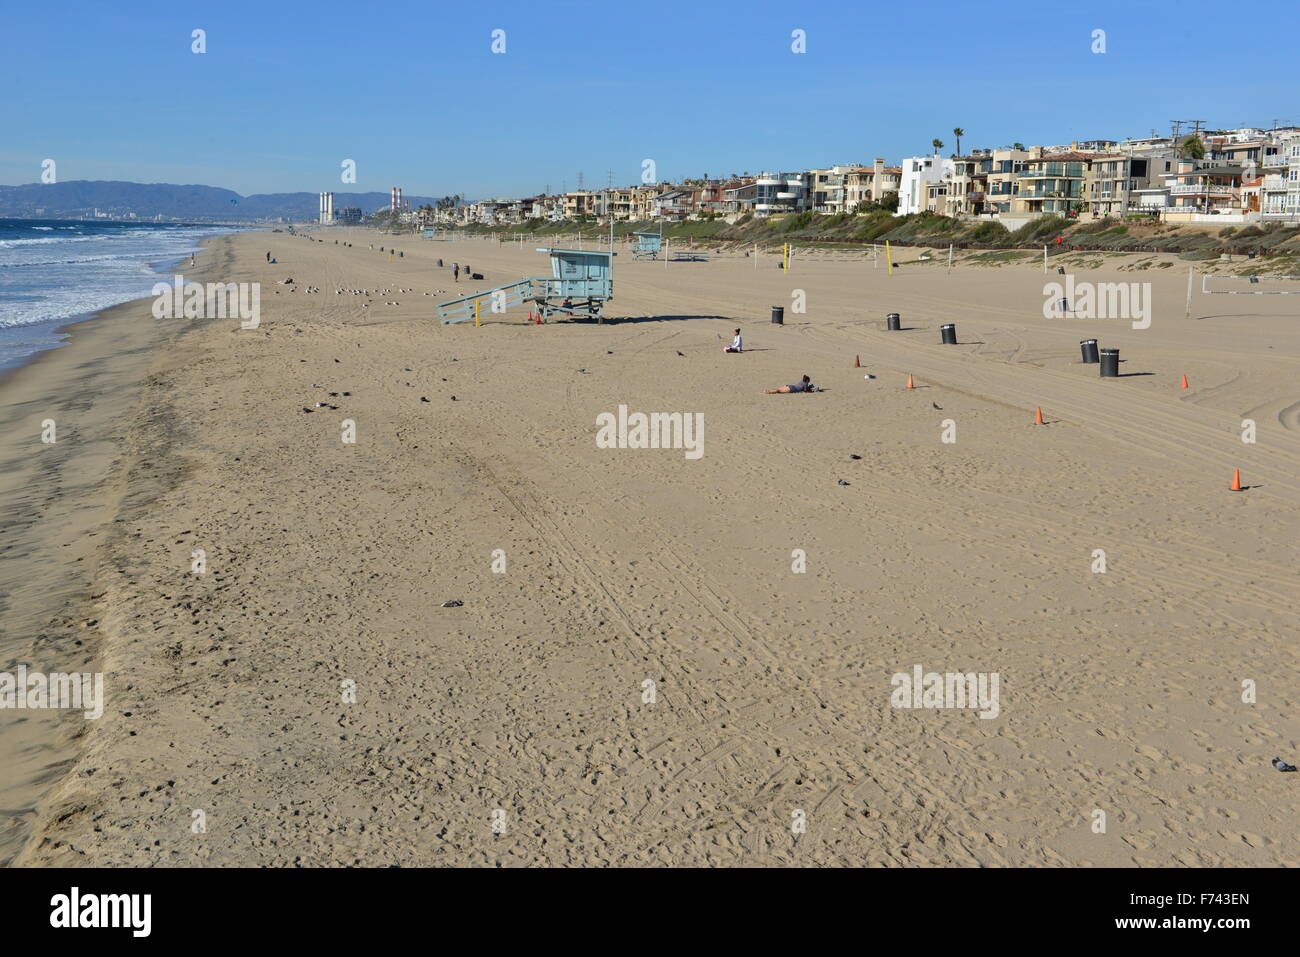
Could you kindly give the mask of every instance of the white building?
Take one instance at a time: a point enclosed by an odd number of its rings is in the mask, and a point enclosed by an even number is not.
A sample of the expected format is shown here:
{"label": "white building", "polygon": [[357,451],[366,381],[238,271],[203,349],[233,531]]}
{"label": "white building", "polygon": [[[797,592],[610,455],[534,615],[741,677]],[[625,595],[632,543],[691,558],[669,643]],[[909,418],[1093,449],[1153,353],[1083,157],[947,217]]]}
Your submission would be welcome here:
{"label": "white building", "polygon": [[810,208],[810,203],[808,174],[802,173],[762,173],[755,181],[755,192],[753,208],[756,217],[765,217],[775,214],[802,212]]}
{"label": "white building", "polygon": [[1286,195],[1284,213],[1289,219],[1300,219],[1300,131],[1285,134],[1282,138],[1282,156],[1286,159],[1285,179]]}
{"label": "white building", "polygon": [[332,224],[334,219],[333,196],[332,192],[323,192],[319,194],[319,223],[322,225],[328,225]]}
{"label": "white building", "polygon": [[898,205],[895,215],[900,216],[935,210],[927,201],[927,186],[939,183],[946,177],[951,178],[955,173],[955,166],[952,160],[936,156],[905,158],[900,165],[902,169],[898,196]]}

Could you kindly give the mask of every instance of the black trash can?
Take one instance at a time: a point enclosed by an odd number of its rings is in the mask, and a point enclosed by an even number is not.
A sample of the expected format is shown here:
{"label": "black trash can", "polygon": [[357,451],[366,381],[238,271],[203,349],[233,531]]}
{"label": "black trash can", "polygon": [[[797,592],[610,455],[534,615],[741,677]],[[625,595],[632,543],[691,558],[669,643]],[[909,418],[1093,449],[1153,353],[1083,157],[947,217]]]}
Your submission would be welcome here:
{"label": "black trash can", "polygon": [[779,306],[775,306],[771,308],[771,322],[774,324],[783,324],[783,320],[784,308]]}
{"label": "black trash can", "polygon": [[955,324],[949,323],[940,326],[942,344],[957,344]]}
{"label": "black trash can", "polygon": [[1096,339],[1080,340],[1081,356],[1081,361],[1085,364],[1095,364],[1099,362],[1098,351],[1098,343]]}
{"label": "black trash can", "polygon": [[1109,349],[1102,348],[1099,353],[1100,373],[1100,377],[1118,377],[1119,353],[1119,348]]}
{"label": "black trash can", "polygon": [[901,321],[900,314],[896,313],[891,313],[887,315],[887,330],[892,331],[898,331],[901,327]]}

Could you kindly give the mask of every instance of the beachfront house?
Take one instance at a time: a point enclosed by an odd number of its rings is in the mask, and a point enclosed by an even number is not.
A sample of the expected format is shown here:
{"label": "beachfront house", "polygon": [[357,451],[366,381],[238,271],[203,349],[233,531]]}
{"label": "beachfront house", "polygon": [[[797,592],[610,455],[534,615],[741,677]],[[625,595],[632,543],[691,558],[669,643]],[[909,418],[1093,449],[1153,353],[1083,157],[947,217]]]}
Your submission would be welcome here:
{"label": "beachfront house", "polygon": [[901,216],[924,212],[939,212],[937,205],[947,197],[948,185],[943,181],[953,172],[953,161],[934,155],[921,157],[910,157],[902,161],[898,194],[899,201],[895,216]]}
{"label": "beachfront house", "polygon": [[988,202],[987,195],[989,177],[993,166],[992,150],[972,150],[969,155],[962,157],[953,157],[951,170],[945,177],[947,188],[942,203],[938,203],[936,209],[948,216],[977,216],[984,213]]}
{"label": "beachfront house", "polygon": [[756,217],[765,218],[774,215],[803,212],[809,208],[810,198],[808,174],[804,172],[795,173],[762,173],[755,180],[756,189],[753,206],[753,212]]}
{"label": "beachfront house", "polygon": [[1026,160],[1017,179],[1016,193],[1012,203],[1012,213],[1031,216],[1048,215],[1063,215],[1083,208],[1086,204],[1091,165],[1101,154],[1069,150],[1061,152],[1053,152]]}
{"label": "beachfront house", "polygon": [[884,158],[876,158],[871,167],[857,167],[846,170],[844,205],[846,212],[852,212],[869,203],[878,202],[888,193],[899,193],[901,173],[900,167],[886,167]]}
{"label": "beachfront house", "polygon": [[656,212],[655,201],[658,196],[670,188],[667,184],[657,183],[636,187],[634,191],[634,200],[635,208],[634,219],[638,221],[646,221],[655,218]]}
{"label": "beachfront house", "polygon": [[654,200],[654,217],[675,221],[683,220],[694,211],[693,198],[693,191],[688,187],[673,187],[657,195]]}
{"label": "beachfront house", "polygon": [[[1265,179],[1272,179],[1273,185],[1272,199],[1275,210],[1272,214],[1275,218],[1286,218],[1293,221],[1300,221],[1300,130],[1293,130],[1279,136],[1279,148],[1281,159],[1287,164],[1277,172],[1269,174]],[[1261,203],[1267,202],[1270,197],[1267,192],[1261,198]]]}
{"label": "beachfront house", "polygon": [[805,173],[810,191],[809,206],[814,212],[826,215],[834,215],[844,211],[846,202],[846,174],[851,170],[857,170],[863,168],[857,165],[845,166],[839,165],[831,168],[810,170]]}
{"label": "beachfront house", "polygon": [[1026,149],[1012,147],[991,150],[990,164],[986,179],[984,213],[995,215],[1011,212],[1013,200],[1016,192],[1018,179],[1026,161],[1042,154],[1042,147]]}
{"label": "beachfront house", "polygon": [[[1164,174],[1172,171],[1176,157],[1174,149],[1164,148],[1137,155],[1110,153],[1097,157],[1090,166],[1086,192],[1088,207],[1094,217],[1122,216],[1132,208],[1141,205],[1141,198],[1157,195],[1146,192],[1161,182]],[[1162,198],[1158,205],[1165,206]]]}
{"label": "beachfront house", "polygon": [[757,185],[755,180],[751,178],[729,186],[724,189],[724,212],[730,216],[738,216],[752,214],[757,195]]}
{"label": "beachfront house", "polygon": [[1172,198],[1171,213],[1188,212],[1207,214],[1240,214],[1243,210],[1241,187],[1245,169],[1237,164],[1203,165],[1213,161],[1199,161],[1191,159],[1182,159],[1177,162],[1177,168],[1170,185]]}
{"label": "beachfront house", "polygon": [[561,196],[563,216],[565,220],[571,221],[586,217],[595,216],[599,210],[598,205],[600,194],[594,191],[581,190],[577,191],[567,192]]}
{"label": "beachfront house", "polygon": [[706,215],[722,214],[725,210],[725,196],[726,190],[730,183],[719,180],[704,179],[696,181],[687,181],[692,191],[693,217],[697,218]]}

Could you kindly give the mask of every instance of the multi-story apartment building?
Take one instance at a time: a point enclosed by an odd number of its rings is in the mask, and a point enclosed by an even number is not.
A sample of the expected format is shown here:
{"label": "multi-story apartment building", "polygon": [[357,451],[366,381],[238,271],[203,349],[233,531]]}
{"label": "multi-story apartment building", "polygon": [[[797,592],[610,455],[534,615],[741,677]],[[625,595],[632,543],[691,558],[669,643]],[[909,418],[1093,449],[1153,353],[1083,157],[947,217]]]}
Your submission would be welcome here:
{"label": "multi-story apartment building", "polygon": [[1089,179],[1091,163],[1103,154],[1089,153],[1071,150],[1043,155],[1026,160],[1017,180],[1016,194],[1012,202],[1012,212],[1024,215],[1065,214],[1082,208],[1086,202],[1086,185]]}
{"label": "multi-story apartment building", "polygon": [[561,198],[563,203],[563,217],[567,220],[572,220],[587,216],[595,216],[599,211],[599,203],[600,193],[593,191],[584,190],[565,193]]}
{"label": "multi-story apartment building", "polygon": [[666,184],[653,184],[636,187],[634,191],[634,219],[642,221],[653,219],[656,215],[656,200],[658,196],[669,188]]}
{"label": "multi-story apartment building", "polygon": [[985,207],[986,212],[996,214],[1010,213],[1017,186],[1017,182],[1027,160],[1042,155],[1042,147],[1034,147],[1030,149],[1005,148],[993,150],[987,180]]}
{"label": "multi-story apartment building", "polygon": [[629,221],[636,218],[637,208],[636,188],[612,188],[602,191],[598,205],[601,217],[611,217],[617,221]]}
{"label": "multi-story apartment building", "polygon": [[1141,205],[1140,199],[1155,184],[1159,184],[1163,175],[1172,171],[1176,158],[1175,150],[1167,148],[1153,149],[1138,155],[1110,153],[1093,159],[1086,188],[1086,201],[1092,214],[1099,217],[1124,215],[1130,208]]}

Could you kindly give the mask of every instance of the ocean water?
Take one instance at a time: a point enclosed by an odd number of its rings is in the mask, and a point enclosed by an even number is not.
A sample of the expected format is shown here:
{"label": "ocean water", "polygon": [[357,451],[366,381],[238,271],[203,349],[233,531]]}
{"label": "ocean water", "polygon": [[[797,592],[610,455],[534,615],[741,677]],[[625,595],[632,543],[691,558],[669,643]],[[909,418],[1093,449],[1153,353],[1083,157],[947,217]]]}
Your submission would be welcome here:
{"label": "ocean water", "polygon": [[155,282],[171,277],[170,268],[196,251],[203,238],[239,230],[226,227],[139,223],[0,219],[0,369],[20,364],[36,353],[60,345],[68,338],[57,331],[60,326],[116,304],[149,295]]}

